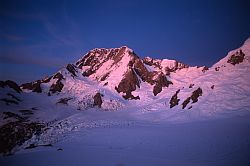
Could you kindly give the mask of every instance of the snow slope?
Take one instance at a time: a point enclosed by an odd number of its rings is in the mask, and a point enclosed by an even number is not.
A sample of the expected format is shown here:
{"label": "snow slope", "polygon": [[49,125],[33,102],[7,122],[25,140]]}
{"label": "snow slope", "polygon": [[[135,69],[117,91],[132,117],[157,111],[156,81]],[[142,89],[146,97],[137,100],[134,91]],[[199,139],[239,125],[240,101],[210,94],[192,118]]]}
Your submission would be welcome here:
{"label": "snow slope", "polygon": [[2,166],[23,165],[36,165],[40,166],[51,165],[83,165],[88,166],[101,165],[122,166],[144,165],[148,166],[155,165],[183,165],[187,166],[200,165],[230,166],[237,165],[246,166],[250,164],[249,155],[250,150],[249,116],[245,117],[236,117],[228,119],[216,120],[200,122],[195,122],[180,124],[164,124],[144,123],[115,126],[105,126],[89,129],[82,129],[65,136],[63,140],[53,144],[53,147],[43,147],[22,151],[12,156],[6,157],[0,157],[0,162]]}

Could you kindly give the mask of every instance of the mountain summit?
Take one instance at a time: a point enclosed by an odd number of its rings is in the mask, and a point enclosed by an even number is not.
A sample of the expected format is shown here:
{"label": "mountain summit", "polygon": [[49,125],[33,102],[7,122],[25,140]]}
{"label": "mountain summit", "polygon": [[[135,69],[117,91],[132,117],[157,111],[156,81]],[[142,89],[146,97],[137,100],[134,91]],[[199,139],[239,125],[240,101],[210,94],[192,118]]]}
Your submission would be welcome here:
{"label": "mountain summit", "polygon": [[102,84],[116,90],[119,94],[122,92],[125,99],[140,99],[139,96],[134,97],[131,93],[137,89],[135,88],[140,88],[141,82],[146,82],[154,87],[153,94],[156,95],[161,92],[163,87],[168,87],[172,82],[168,80],[166,76],[178,69],[181,69],[188,66],[183,64],[176,61],[166,60],[155,60],[148,57],[144,59],[140,59],[133,50],[125,46],[122,47],[113,49],[95,49],[89,52],[81,59],[75,63],[78,68],[82,70],[82,75],[87,77],[92,78],[98,81]]}

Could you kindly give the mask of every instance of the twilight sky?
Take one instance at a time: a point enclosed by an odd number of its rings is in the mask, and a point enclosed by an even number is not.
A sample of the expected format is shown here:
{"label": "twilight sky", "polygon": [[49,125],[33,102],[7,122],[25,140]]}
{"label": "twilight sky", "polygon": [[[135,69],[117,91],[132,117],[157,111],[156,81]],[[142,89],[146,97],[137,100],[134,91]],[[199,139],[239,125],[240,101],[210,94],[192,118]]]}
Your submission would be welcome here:
{"label": "twilight sky", "polygon": [[91,49],[100,47],[111,48],[126,45],[132,49],[141,57],[150,56],[156,58],[162,58],[175,59],[191,65],[196,65],[200,66],[205,65],[210,66],[225,56],[227,52],[240,46],[250,35],[250,0],[179,0],[70,0],[0,0],[0,80],[11,79],[21,82],[32,81],[53,73],[68,63],[74,62]]}

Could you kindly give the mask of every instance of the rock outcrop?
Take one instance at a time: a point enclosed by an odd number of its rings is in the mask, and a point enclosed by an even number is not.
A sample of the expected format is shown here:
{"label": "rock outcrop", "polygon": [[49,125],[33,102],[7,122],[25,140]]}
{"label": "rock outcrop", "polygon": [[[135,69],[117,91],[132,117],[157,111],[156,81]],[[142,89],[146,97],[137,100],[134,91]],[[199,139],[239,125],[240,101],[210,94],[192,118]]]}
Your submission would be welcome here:
{"label": "rock outcrop", "polygon": [[13,89],[18,93],[22,92],[22,91],[16,82],[9,80],[5,80],[7,81],[0,81],[0,87],[3,88],[7,86],[8,87]]}
{"label": "rock outcrop", "polygon": [[61,92],[63,87],[64,87],[64,84],[61,82],[64,78],[62,74],[60,73],[58,73],[54,75],[53,78],[53,79],[57,79],[57,81],[51,85],[50,90],[49,91],[53,93],[60,92]]}
{"label": "rock outcrop", "polygon": [[66,67],[66,69],[70,72],[73,77],[76,76],[77,70],[76,70],[74,65],[72,64],[68,64]]}
{"label": "rock outcrop", "polygon": [[180,91],[180,90],[179,88],[176,92],[171,98],[169,104],[170,102],[170,108],[172,108],[177,105],[179,104],[180,99],[178,99],[178,94]]}
{"label": "rock outcrop", "polygon": [[102,99],[102,94],[98,92],[98,93],[95,94],[93,98],[94,100],[94,106],[98,106],[100,109],[103,102]]}
{"label": "rock outcrop", "polygon": [[126,94],[122,96],[126,99],[140,99],[139,96],[136,96],[136,97],[132,95],[132,91],[135,91],[137,86],[139,88],[140,88],[140,84],[139,80],[136,75],[133,69],[129,69],[125,74],[123,78],[119,84],[117,88],[116,86],[115,88],[118,93],[122,92]]}
{"label": "rock outcrop", "polygon": [[182,104],[182,109],[186,109],[185,108],[192,99],[192,103],[196,103],[197,102],[199,97],[202,96],[202,92],[203,93],[201,88],[200,87],[191,93],[193,94],[185,100]]}
{"label": "rock outcrop", "polygon": [[231,56],[228,60],[227,63],[229,63],[233,65],[235,65],[243,62],[245,55],[242,51],[241,49],[240,51],[236,51],[236,53],[232,55]]}
{"label": "rock outcrop", "polygon": [[41,93],[42,92],[41,83],[43,83],[39,80],[37,80],[37,81],[29,83],[22,84],[21,87],[23,89],[27,89],[32,91],[33,92]]}

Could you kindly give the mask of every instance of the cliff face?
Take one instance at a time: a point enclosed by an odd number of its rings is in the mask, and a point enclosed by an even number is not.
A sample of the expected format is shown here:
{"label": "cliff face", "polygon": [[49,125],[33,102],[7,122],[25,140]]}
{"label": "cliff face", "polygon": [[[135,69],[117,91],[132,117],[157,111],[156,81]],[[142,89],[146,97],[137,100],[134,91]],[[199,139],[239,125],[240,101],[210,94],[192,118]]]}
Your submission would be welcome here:
{"label": "cliff face", "polygon": [[125,94],[121,95],[126,99],[140,99],[140,96],[136,96],[132,95],[132,92],[141,87],[140,85],[143,81],[152,86],[153,90],[152,92],[155,96],[161,92],[163,87],[167,87],[173,83],[168,80],[167,76],[169,76],[171,72],[174,72],[183,68],[187,68],[188,66],[174,60],[156,60],[149,57],[142,59],[137,56],[134,51],[125,46],[120,48],[108,49],[94,49],[89,52],[82,58],[76,62],[76,66],[81,70],[83,76],[92,78],[98,81],[102,84],[112,89],[115,89],[118,93],[122,92]]}

